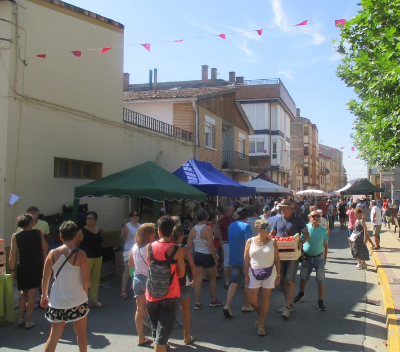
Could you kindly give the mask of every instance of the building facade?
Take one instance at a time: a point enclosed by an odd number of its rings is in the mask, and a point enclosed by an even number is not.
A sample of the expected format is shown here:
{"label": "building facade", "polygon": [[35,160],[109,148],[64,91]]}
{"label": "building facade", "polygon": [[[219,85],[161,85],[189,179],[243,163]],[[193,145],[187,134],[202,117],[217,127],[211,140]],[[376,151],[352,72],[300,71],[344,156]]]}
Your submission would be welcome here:
{"label": "building facade", "polygon": [[[0,33],[7,40],[2,42],[2,64],[0,68],[0,176],[2,184],[0,188],[0,230],[7,247],[15,228],[15,219],[31,205],[35,205],[46,215],[60,213],[63,205],[72,203],[75,187],[150,160],[154,161],[169,171],[173,171],[192,156],[193,144],[179,137],[165,138],[165,134],[125,123],[122,116],[123,66],[124,27],[117,22],[57,0],[21,0],[17,3],[0,0]],[[102,199],[86,198],[80,203],[88,203],[90,209],[99,213],[99,225],[106,231],[118,230],[128,211],[127,201],[113,198]],[[86,51],[78,58],[70,52],[82,48],[99,48],[110,46],[119,47],[100,56],[100,50]],[[14,205],[7,204],[12,193],[20,197]],[[48,53],[45,58],[36,56]],[[14,26],[18,18],[18,27]]]}
{"label": "building facade", "polygon": [[193,134],[193,157],[197,159],[210,162],[216,168],[223,171],[226,175],[239,182],[246,182],[252,174],[249,170],[249,132],[253,132],[251,125],[241,106],[236,100],[236,88],[227,87],[217,88],[203,87],[205,88],[193,88],[153,91],[140,91],[124,92],[123,99],[125,109],[150,117],[159,121],[171,123],[175,127]]}

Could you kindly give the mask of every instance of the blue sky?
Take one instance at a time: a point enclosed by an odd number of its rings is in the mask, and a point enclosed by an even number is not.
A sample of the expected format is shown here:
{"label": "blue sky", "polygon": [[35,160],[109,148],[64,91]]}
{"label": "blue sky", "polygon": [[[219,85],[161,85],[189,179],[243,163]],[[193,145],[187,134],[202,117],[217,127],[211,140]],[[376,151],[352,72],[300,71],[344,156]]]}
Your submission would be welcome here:
{"label": "blue sky", "polygon": [[[318,126],[320,143],[337,148],[344,147],[344,163],[349,179],[366,176],[367,169],[362,160],[356,158],[357,152],[351,152],[352,142],[350,137],[354,118],[347,110],[346,104],[355,94],[334,74],[340,58],[334,51],[333,40],[339,39],[340,29],[334,26],[334,19],[349,19],[357,14],[359,0],[266,0],[240,1],[236,0],[200,1],[180,0],[164,1],[160,0],[146,1],[122,0],[67,0],[67,2],[125,24],[124,72],[129,72],[131,83],[147,83],[149,69],[158,68],[158,81],[201,79],[201,65],[218,68],[218,78],[228,79],[228,71],[235,71],[237,76],[243,76],[247,79],[280,78],[303,115]],[[139,43],[151,43],[151,52],[147,52]],[[294,25],[308,19],[310,25],[294,27]],[[257,35],[255,29],[265,28],[262,36]],[[176,39],[186,39],[181,43],[164,42]],[[226,40],[217,37],[221,33],[227,33]],[[232,36],[228,33],[250,31]],[[114,43],[104,43],[105,47]]]}

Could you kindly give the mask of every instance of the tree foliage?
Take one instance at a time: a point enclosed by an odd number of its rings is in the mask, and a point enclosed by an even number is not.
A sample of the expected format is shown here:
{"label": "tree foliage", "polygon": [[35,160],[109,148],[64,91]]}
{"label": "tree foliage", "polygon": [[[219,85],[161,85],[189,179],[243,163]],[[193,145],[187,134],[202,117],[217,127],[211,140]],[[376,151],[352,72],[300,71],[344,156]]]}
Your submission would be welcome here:
{"label": "tree foliage", "polygon": [[356,117],[353,128],[355,132],[352,134],[355,146],[359,149],[361,157],[371,165],[385,169],[390,169],[400,164],[400,0],[361,0],[360,10],[357,16],[346,23],[342,29],[340,42],[336,51],[343,55],[342,62],[338,67],[337,74],[349,87],[353,87],[359,98],[351,100],[348,104],[349,109]]}

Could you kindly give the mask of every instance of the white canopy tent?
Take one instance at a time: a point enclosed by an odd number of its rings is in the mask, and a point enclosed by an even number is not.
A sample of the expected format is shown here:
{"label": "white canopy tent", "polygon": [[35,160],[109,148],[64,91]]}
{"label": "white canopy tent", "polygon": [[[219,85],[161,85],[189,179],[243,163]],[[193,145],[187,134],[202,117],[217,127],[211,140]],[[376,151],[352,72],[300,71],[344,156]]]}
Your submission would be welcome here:
{"label": "white canopy tent", "polygon": [[324,196],[326,195],[324,191],[320,190],[311,189],[307,189],[307,190],[300,191],[296,193],[296,196]]}
{"label": "white canopy tent", "polygon": [[276,184],[266,181],[262,179],[255,179],[250,181],[242,183],[240,183],[244,186],[249,187],[255,187],[257,193],[283,193],[290,194],[290,190],[286,188]]}

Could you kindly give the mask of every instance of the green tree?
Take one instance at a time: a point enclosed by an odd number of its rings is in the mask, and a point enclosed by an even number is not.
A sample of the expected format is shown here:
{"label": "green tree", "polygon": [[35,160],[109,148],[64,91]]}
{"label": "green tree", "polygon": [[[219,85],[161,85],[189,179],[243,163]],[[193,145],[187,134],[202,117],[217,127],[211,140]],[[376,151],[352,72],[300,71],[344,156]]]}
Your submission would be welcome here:
{"label": "green tree", "polygon": [[353,87],[358,99],[350,100],[348,104],[349,109],[356,117],[353,127],[354,131],[352,135],[355,146],[359,149],[361,157],[371,165],[387,169],[400,165],[400,0],[361,0],[361,9],[356,17],[347,22],[341,31],[341,38],[337,50],[343,56],[342,61],[337,70],[337,74],[349,87]]}

